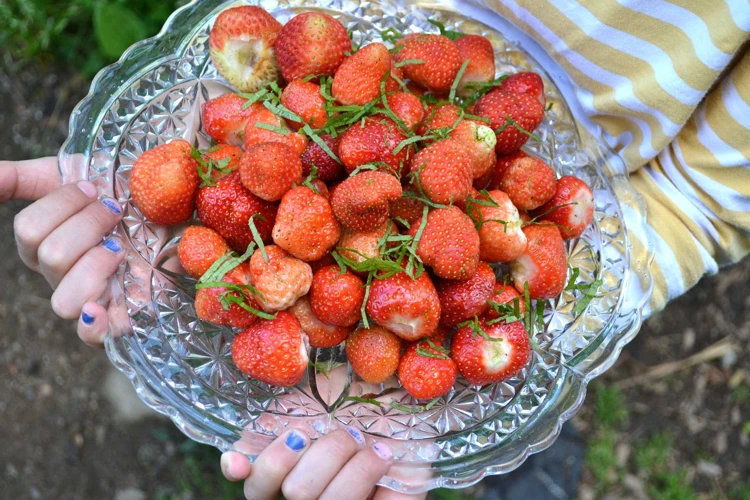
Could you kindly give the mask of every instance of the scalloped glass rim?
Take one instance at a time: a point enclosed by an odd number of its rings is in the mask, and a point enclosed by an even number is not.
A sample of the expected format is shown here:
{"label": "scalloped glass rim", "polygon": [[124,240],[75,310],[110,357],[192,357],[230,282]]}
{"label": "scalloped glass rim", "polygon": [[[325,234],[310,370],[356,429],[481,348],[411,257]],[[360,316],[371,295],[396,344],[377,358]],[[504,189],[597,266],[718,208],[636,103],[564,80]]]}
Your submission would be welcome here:
{"label": "scalloped glass rim", "polygon": [[[486,475],[507,472],[520,465],[530,453],[538,452],[551,444],[558,434],[562,423],[577,411],[585,396],[586,384],[613,364],[623,346],[633,338],[640,326],[642,302],[622,307],[624,294],[620,293],[615,307],[619,314],[613,314],[594,340],[565,360],[564,365],[571,370],[553,385],[554,391],[526,422],[513,432],[514,439],[502,442],[502,454],[498,453],[497,446],[451,459],[443,459],[432,466],[431,475],[414,473],[425,468],[425,463],[400,461],[382,481],[383,485],[405,492],[416,492],[438,487],[462,487],[474,483]],[[140,42],[127,50],[118,63],[103,69],[93,81],[89,95],[75,108],[70,121],[71,135],[61,149],[59,157],[61,173],[66,183],[90,176],[91,155],[96,138],[93,133],[101,128],[105,115],[124,89],[150,70],[182,53],[201,28],[199,21],[210,18],[227,5],[240,2],[200,1],[196,0],[173,13],[157,37]],[[191,438],[228,451],[239,434],[236,429],[228,429],[225,422],[195,405],[188,405],[177,391],[161,380],[162,375],[128,349],[127,343],[109,334],[106,341],[107,352],[115,365],[129,376],[141,398],[151,407],[167,415]],[[626,203],[638,216],[639,223],[645,225],[645,208],[638,194],[632,191],[627,180],[627,172],[620,158],[580,126],[572,129],[578,144],[585,143],[591,157],[596,159],[596,173],[608,180],[608,189],[617,195],[616,203]],[[648,270],[653,254],[652,242],[643,242],[645,246],[637,257],[632,254],[633,245],[627,244],[624,250],[630,260],[635,262],[636,277],[626,273],[621,287],[633,286],[627,281],[636,278],[644,292],[642,301],[647,301],[652,285]],[[464,2],[437,5],[426,2],[408,2],[410,9],[434,9],[440,15],[454,16]],[[329,1],[317,2],[317,9],[323,4],[330,9],[335,2],[342,11],[351,12],[367,9],[354,2]],[[242,433],[243,439],[256,445],[257,449],[248,453],[252,458],[270,438]],[[553,88],[552,93],[565,118],[576,125],[558,89]],[[113,282],[113,303],[122,298],[123,272]],[[519,38],[523,43],[512,44],[539,70],[539,64],[519,47],[533,43],[521,34]],[[482,11],[487,16],[482,18],[487,24],[498,25],[497,14]],[[112,324],[129,323],[129,318],[117,318],[117,309],[113,306]],[[115,196],[115,186],[99,183],[100,190]],[[548,338],[545,344],[554,349],[556,338]],[[279,4],[258,3],[272,10]],[[290,6],[297,7],[305,3],[292,1]],[[483,8],[473,4],[472,9]]]}

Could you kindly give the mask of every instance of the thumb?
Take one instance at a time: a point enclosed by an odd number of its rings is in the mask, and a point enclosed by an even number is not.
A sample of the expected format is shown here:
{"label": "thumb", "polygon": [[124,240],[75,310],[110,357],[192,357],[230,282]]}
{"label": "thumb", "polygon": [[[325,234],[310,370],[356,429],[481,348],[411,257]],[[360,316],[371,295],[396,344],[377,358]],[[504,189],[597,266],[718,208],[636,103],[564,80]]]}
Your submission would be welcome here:
{"label": "thumb", "polygon": [[0,203],[12,200],[37,200],[45,196],[61,185],[61,178],[57,168],[57,161],[55,157],[42,158],[17,162],[0,161]]}

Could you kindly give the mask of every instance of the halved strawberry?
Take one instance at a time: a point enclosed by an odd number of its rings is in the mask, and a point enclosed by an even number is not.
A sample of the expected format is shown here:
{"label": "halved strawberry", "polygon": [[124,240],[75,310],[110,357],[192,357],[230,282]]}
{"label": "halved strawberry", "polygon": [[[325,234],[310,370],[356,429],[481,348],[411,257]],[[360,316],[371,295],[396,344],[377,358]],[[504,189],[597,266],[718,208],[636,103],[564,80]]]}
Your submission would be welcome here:
{"label": "halved strawberry", "polygon": [[251,116],[263,106],[257,102],[245,108],[247,100],[234,93],[228,93],[207,101],[201,105],[202,128],[204,132],[217,142],[224,143],[240,147],[245,145],[245,127]]}
{"label": "halved strawberry", "polygon": [[496,280],[494,271],[486,262],[480,262],[476,272],[472,277],[465,281],[443,280],[436,281],[435,286],[441,303],[441,313],[440,324],[448,327],[452,327],[463,321],[482,314],[487,310],[489,300],[493,292]]}
{"label": "halved strawberry", "polygon": [[407,347],[401,359],[398,369],[398,377],[401,384],[406,391],[415,398],[422,400],[433,399],[447,394],[453,386],[458,375],[456,363],[447,355],[435,349],[425,341],[419,341],[412,344]]}
{"label": "halved strawberry", "polygon": [[225,240],[216,232],[208,227],[196,226],[189,226],[183,233],[178,246],[178,258],[182,266],[189,275],[197,279],[201,277],[210,267],[214,262],[230,251],[229,247]]}
{"label": "halved strawberry", "polygon": [[396,335],[382,327],[374,325],[370,328],[359,328],[349,335],[346,342],[346,352],[347,358],[354,372],[367,383],[380,384],[389,379],[397,370],[401,356],[402,341]]}
{"label": "halved strawberry", "polygon": [[527,226],[523,229],[528,241],[527,247],[524,253],[510,263],[510,267],[514,285],[520,293],[524,293],[524,288],[528,282],[529,295],[531,299],[548,299],[556,297],[561,294],[565,286],[567,274],[567,256],[563,240],[557,227],[551,224],[536,224]]}
{"label": "halved strawberry", "polygon": [[308,337],[310,346],[320,348],[327,348],[336,346],[346,339],[353,327],[339,327],[323,323],[320,319],[316,317],[311,308],[308,294],[298,299],[288,310],[299,322],[303,331]]}
{"label": "halved strawberry", "polygon": [[583,232],[592,222],[594,209],[594,201],[593,194],[589,186],[579,178],[571,176],[565,176],[558,179],[555,194],[546,204],[538,208],[535,213],[541,215],[541,219],[556,224],[563,238],[567,240],[580,236]]}

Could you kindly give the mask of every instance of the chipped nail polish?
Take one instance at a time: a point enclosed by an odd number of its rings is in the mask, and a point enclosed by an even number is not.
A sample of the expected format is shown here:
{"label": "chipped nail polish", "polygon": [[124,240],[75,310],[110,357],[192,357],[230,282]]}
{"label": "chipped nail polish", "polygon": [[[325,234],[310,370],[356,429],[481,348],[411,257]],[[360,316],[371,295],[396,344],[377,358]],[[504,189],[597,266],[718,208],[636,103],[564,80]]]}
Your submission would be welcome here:
{"label": "chipped nail polish", "polygon": [[88,314],[84,311],[82,311],[81,315],[81,319],[84,324],[89,325],[93,324],[94,320],[94,317]]}
{"label": "chipped nail polish", "polygon": [[114,239],[106,239],[102,244],[103,248],[104,247],[108,250],[113,253],[118,253],[121,251],[121,247],[118,241]]}
{"label": "chipped nail polish", "polygon": [[393,455],[391,448],[387,444],[378,442],[373,445],[373,450],[382,460],[387,461],[392,459]]}
{"label": "chipped nail polish", "polygon": [[286,438],[285,443],[286,446],[293,451],[297,452],[303,449],[307,445],[306,441],[302,435],[298,431],[293,430]]}
{"label": "chipped nail polish", "polygon": [[357,443],[361,445],[365,443],[362,433],[358,430],[352,427],[346,427],[345,429],[352,437]]}
{"label": "chipped nail polish", "polygon": [[101,202],[110,212],[116,215],[121,215],[121,209],[118,203],[114,200],[110,198],[102,198]]}

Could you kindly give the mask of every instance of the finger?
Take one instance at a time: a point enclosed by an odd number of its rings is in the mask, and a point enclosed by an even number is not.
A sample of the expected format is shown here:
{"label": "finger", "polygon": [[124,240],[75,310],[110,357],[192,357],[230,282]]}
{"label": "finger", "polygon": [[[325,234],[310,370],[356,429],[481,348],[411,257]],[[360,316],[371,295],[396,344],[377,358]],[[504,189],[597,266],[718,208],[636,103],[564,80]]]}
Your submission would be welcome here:
{"label": "finger", "polygon": [[424,500],[427,496],[427,492],[419,494],[411,495],[394,491],[387,488],[382,487],[378,487],[374,496],[372,500]]}
{"label": "finger", "polygon": [[389,446],[384,443],[376,443],[372,446],[361,450],[351,458],[326,488],[321,496],[321,500],[336,500],[341,498],[362,499],[367,499],[380,478],[388,471],[393,463],[393,454]]}
{"label": "finger", "polygon": [[38,269],[37,251],[39,246],[50,233],[62,223],[88,205],[97,195],[96,187],[90,181],[82,181],[75,184],[63,186],[23,210],[16,215],[14,222],[14,231],[20,257],[25,264],[33,269]]}
{"label": "finger", "polygon": [[103,306],[95,302],[89,302],[83,305],[77,328],[79,338],[85,343],[93,347],[103,347],[104,338],[108,330],[109,322],[107,309]]}
{"label": "finger", "polygon": [[40,271],[54,288],[59,282],[84,253],[101,241],[103,237],[109,233],[121,217],[122,211],[119,203],[110,198],[105,198],[93,202],[68,219],[50,233],[39,246],[37,253]]}
{"label": "finger", "polygon": [[0,161],[0,203],[10,200],[37,200],[47,195],[60,186],[61,178],[58,171],[56,158],[52,157],[16,162]]}
{"label": "finger", "polygon": [[272,500],[276,499],[281,489],[284,480],[307,450],[310,439],[298,430],[290,430],[272,442],[266,449],[262,451],[253,465],[249,478],[245,481],[244,488],[245,497],[249,500]]}
{"label": "finger", "polygon": [[109,278],[113,275],[124,256],[121,242],[116,238],[111,238],[86,252],[64,277],[53,294],[51,300],[53,311],[59,316],[65,319],[73,319],[78,318],[85,303],[94,302],[103,295],[107,288],[109,282]]}
{"label": "finger", "polygon": [[282,483],[281,490],[287,500],[298,500],[317,499],[342,468],[364,445],[364,437],[360,431],[348,426],[345,430],[337,430],[321,438],[305,453],[298,463],[286,477]]}
{"label": "finger", "polygon": [[222,473],[227,480],[234,482],[246,479],[252,473],[252,466],[247,458],[240,453],[230,451],[222,454],[220,462]]}

